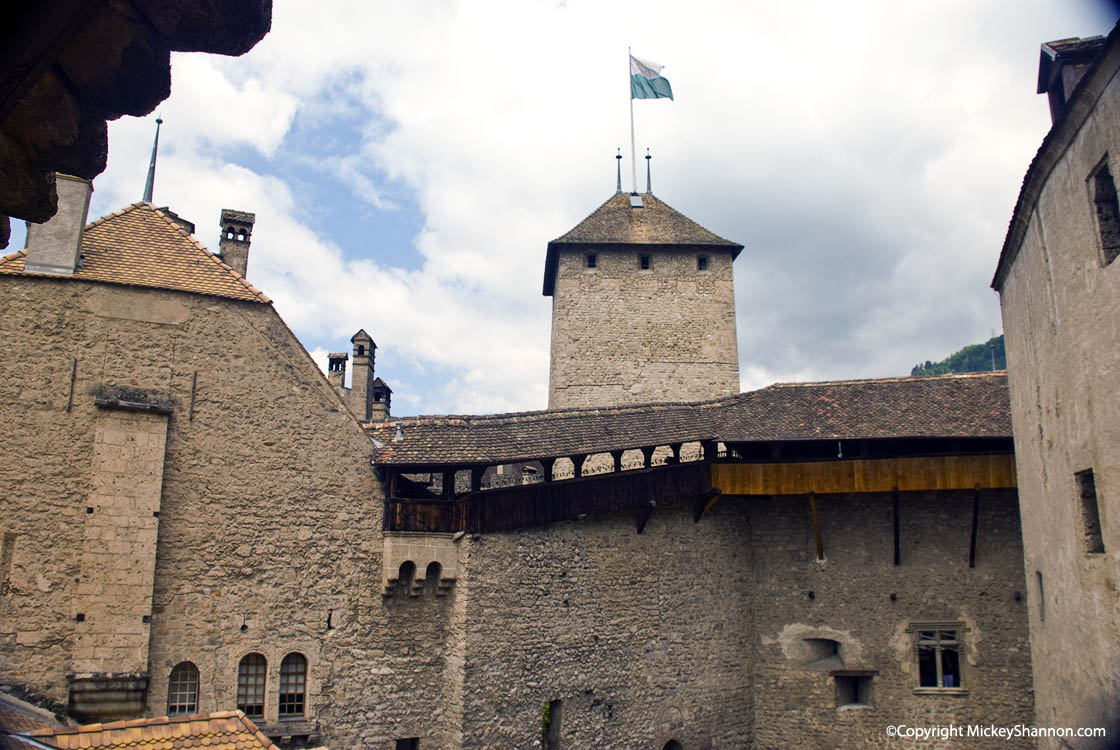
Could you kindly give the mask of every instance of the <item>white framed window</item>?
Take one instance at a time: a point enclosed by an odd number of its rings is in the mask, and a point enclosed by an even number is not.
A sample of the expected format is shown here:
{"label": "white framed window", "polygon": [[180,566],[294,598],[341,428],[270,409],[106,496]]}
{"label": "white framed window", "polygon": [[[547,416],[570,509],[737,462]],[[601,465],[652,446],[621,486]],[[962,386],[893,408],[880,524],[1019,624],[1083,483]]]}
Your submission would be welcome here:
{"label": "white framed window", "polygon": [[916,692],[962,692],[966,686],[964,671],[964,638],[967,628],[961,622],[928,622],[924,623],[912,623],[909,629],[913,635],[918,682]]}

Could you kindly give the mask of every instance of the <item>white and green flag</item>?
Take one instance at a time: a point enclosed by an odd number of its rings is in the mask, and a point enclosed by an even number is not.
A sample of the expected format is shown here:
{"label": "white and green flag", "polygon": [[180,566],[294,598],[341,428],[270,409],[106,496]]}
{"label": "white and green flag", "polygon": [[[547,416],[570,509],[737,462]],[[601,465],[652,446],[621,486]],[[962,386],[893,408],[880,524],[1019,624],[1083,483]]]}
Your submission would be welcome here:
{"label": "white and green flag", "polygon": [[630,55],[631,89],[632,99],[649,99],[666,98],[673,99],[673,94],[668,80],[661,76],[662,65],[642,60]]}

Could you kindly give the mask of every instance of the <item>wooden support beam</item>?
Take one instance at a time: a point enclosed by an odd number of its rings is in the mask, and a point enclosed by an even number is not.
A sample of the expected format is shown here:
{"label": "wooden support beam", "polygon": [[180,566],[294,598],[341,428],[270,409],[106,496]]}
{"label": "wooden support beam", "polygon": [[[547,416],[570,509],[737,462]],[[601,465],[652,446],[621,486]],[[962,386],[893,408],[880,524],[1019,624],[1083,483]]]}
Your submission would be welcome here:
{"label": "wooden support beam", "polygon": [[815,497],[815,493],[809,492],[809,501],[816,539],[817,559],[819,561],[824,559],[823,550],[823,540],[819,520]]}
{"label": "wooden support beam", "polygon": [[969,568],[975,568],[976,547],[978,528],[978,522],[980,503],[980,488],[978,484],[974,490],[969,553]]}
{"label": "wooden support beam", "polygon": [[455,496],[455,470],[450,470],[442,472],[442,495],[445,500],[452,500]]}
{"label": "wooden support beam", "polygon": [[610,455],[612,456],[613,460],[613,472],[620,472],[622,469],[621,462],[624,451],[618,450],[610,451]]}
{"label": "wooden support beam", "polygon": [[703,452],[703,460],[708,461],[716,460],[718,451],[717,448],[717,443],[714,441],[702,441],[701,444]]}
{"label": "wooden support beam", "polygon": [[573,476],[578,479],[582,477],[583,465],[587,457],[587,454],[578,454],[571,457],[573,464]]}
{"label": "wooden support beam", "polygon": [[694,522],[698,523],[702,518],[714,505],[723,494],[718,488],[714,488],[699,497],[694,507]]}
{"label": "wooden support beam", "polygon": [[654,445],[640,448],[643,458],[643,468],[648,468],[652,467],[652,459],[655,449]]}
{"label": "wooden support beam", "polygon": [[396,496],[399,471],[391,466],[385,466],[384,469],[386,476],[385,480],[386,486],[386,498],[391,499]]}
{"label": "wooden support beam", "polygon": [[549,482],[553,481],[553,467],[556,460],[555,458],[542,458],[540,461],[542,465],[544,474],[544,481]]}
{"label": "wooden support beam", "polygon": [[647,507],[638,510],[636,518],[636,534],[641,535],[656,503],[655,501],[651,500]]}
{"label": "wooden support beam", "polygon": [[470,471],[470,492],[475,493],[481,491],[481,482],[487,467],[472,467]]}
{"label": "wooden support beam", "polygon": [[892,491],[893,531],[893,562],[894,566],[900,566],[900,514],[899,495],[898,488],[894,487]]}

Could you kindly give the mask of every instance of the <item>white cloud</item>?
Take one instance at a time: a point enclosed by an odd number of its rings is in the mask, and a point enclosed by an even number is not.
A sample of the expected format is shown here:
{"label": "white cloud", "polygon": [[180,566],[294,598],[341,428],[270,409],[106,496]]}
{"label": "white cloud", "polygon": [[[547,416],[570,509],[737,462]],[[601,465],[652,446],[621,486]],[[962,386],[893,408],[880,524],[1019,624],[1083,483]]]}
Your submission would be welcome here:
{"label": "white cloud", "polygon": [[[276,4],[272,33],[244,58],[175,55],[172,98],[166,103],[156,199],[199,223],[199,239],[214,245],[218,210],[225,206],[257,212],[249,275],[271,298],[292,328],[320,354],[365,326],[391,361],[409,363],[412,373],[399,379],[382,368],[398,404],[424,411],[498,411],[545,406],[550,302],[540,294],[545,244],[589,214],[614,189],[614,147],[626,145],[629,129],[624,47],[664,64],[678,100],[636,103],[638,146],[652,146],[654,192],[705,226],[748,246],[736,264],[743,386],[756,387],[775,381],[892,375],[985,337],[999,323],[997,302],[987,286],[1020,180],[1049,123],[1046,104],[1032,93],[1040,41],[1103,32],[1112,20],[1094,16],[1093,7],[1035,2],[800,3],[646,2],[638,15],[626,4],[522,2],[369,3],[353,1],[330,8],[304,3]],[[422,265],[370,257],[369,246],[338,245],[318,227],[314,191],[284,175],[288,164],[314,164],[320,179],[347,182],[354,205],[391,212],[414,199],[424,227],[399,257],[418,252]],[[110,168],[98,181],[94,208],[107,212],[139,197],[152,131],[151,121],[122,120],[111,126]],[[338,145],[342,124],[358,122],[353,141]],[[306,130],[298,152],[291,152],[296,125]]]}

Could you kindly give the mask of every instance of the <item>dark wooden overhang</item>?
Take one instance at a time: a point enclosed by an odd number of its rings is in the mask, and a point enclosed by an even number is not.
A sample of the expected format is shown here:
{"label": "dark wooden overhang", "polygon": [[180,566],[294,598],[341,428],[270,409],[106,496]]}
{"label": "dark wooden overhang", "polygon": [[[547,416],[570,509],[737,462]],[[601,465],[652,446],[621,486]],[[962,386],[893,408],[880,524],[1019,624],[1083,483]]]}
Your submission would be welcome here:
{"label": "dark wooden overhang", "polygon": [[[659,445],[626,449],[641,453],[641,468],[622,468],[622,449],[599,455],[613,459],[605,472],[583,475],[580,469],[587,455],[536,458],[546,470],[540,481],[510,487],[484,488],[481,480],[490,464],[383,464],[377,467],[386,485],[384,528],[390,531],[458,532],[482,533],[511,530],[623,511],[636,511],[635,523],[639,534],[655,505],[684,501],[693,503],[695,521],[699,521],[720,497],[870,493],[1014,488],[1016,484],[1012,439],[1008,437],[913,438],[732,442],[718,449],[715,441],[703,441],[695,460],[681,462],[681,444],[671,444],[662,464],[653,461]],[[573,478],[554,478],[552,469],[558,458],[571,458],[576,468]],[[413,478],[418,474],[441,475],[441,493],[434,493]],[[470,479],[455,482],[461,471]]]}

